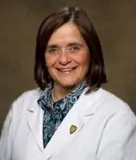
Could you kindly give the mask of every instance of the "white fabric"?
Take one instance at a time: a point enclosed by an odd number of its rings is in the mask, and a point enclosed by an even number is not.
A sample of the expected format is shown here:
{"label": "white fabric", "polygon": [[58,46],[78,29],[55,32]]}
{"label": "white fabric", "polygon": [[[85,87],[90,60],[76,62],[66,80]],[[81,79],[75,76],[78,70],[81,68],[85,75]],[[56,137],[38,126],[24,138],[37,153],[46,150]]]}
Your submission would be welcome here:
{"label": "white fabric", "polygon": [[[79,99],[74,105],[65,118],[57,130],[48,144],[45,149],[43,148],[42,133],[42,126],[43,110],[38,106],[37,101],[39,97],[41,91],[38,89],[26,92],[17,99],[12,105],[5,121],[1,136],[0,143],[0,160],[130,160],[136,160],[136,154],[134,154],[136,150],[136,143],[132,143],[136,136],[136,118],[135,116],[127,104],[112,94],[108,92],[103,89],[100,89],[85,96],[85,90],[82,94]],[[77,129],[74,133],[70,134],[70,129],[71,125],[75,125]]]}

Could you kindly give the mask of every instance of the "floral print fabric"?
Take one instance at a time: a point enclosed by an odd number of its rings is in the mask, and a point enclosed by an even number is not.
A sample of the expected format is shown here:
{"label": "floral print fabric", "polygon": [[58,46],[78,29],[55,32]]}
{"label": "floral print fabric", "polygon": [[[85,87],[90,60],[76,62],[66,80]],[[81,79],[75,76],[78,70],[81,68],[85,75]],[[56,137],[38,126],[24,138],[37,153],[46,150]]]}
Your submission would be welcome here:
{"label": "floral print fabric", "polygon": [[74,104],[78,99],[86,85],[85,84],[83,81],[82,83],[78,84],[76,88],[64,98],[54,103],[53,104],[52,95],[51,97],[53,87],[50,83],[46,89],[45,89],[43,93],[38,100],[38,102],[39,106],[43,109],[44,113],[43,120],[43,143],[44,149],[48,143],[56,130],[63,120],[67,114]]}

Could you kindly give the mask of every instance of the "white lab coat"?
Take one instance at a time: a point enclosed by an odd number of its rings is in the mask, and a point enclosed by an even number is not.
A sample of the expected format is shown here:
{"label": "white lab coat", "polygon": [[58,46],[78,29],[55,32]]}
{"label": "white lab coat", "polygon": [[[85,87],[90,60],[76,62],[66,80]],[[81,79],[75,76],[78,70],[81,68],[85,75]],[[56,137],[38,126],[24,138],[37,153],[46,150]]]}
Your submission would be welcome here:
{"label": "white lab coat", "polygon": [[[65,118],[57,130],[48,144],[45,149],[43,148],[42,131],[43,114],[43,110],[38,106],[37,101],[41,92],[39,89],[37,89],[25,93],[22,95],[13,103],[5,121],[1,136],[0,143],[0,160],[122,160],[126,152],[126,147],[128,151],[128,142],[129,144],[129,150],[136,150],[136,146],[130,144],[132,138],[136,137],[136,117],[130,109],[128,105],[118,98],[112,94],[108,92],[103,89],[100,89],[89,94],[85,96],[85,90],[82,94],[79,99],[74,105]],[[70,129],[72,125],[76,126],[77,130],[70,135]],[[131,157],[132,160],[136,160],[136,157]]]}

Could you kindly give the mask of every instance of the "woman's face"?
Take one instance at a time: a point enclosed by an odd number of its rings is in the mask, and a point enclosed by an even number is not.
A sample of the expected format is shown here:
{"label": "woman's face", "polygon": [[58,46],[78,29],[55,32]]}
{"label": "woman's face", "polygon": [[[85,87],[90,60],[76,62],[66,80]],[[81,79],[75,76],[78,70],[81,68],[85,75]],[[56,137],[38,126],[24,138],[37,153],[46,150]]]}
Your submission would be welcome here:
{"label": "woman's face", "polygon": [[48,71],[50,75],[54,81],[54,85],[58,85],[63,88],[68,87],[73,87],[78,83],[83,80],[84,80],[87,73],[90,61],[90,59],[89,50],[85,41],[81,35],[78,29],[74,24],[69,22],[65,24],[59,28],[54,32],[53,33],[48,42],[46,51],[45,52],[45,60]]}

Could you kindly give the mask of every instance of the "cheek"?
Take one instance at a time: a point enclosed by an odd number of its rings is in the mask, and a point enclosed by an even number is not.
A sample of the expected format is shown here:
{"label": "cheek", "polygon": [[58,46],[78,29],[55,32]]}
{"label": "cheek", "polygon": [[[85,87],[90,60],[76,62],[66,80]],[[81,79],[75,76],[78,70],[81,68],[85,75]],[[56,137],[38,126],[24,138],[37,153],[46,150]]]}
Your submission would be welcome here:
{"label": "cheek", "polygon": [[49,55],[45,55],[45,63],[47,67],[51,67],[54,63],[54,58],[53,57]]}
{"label": "cheek", "polygon": [[85,54],[82,54],[79,58],[78,56],[78,61],[82,67],[88,68],[90,63],[90,58],[89,54],[83,53]]}

